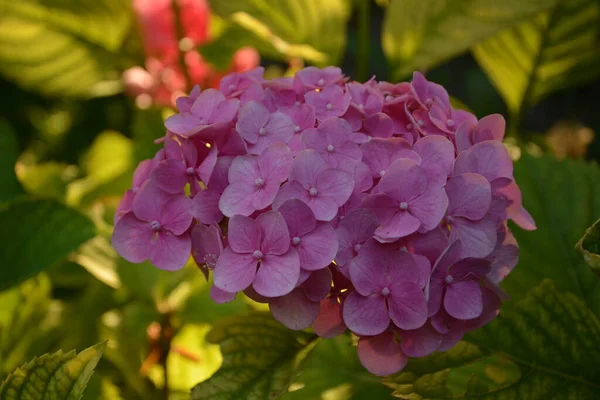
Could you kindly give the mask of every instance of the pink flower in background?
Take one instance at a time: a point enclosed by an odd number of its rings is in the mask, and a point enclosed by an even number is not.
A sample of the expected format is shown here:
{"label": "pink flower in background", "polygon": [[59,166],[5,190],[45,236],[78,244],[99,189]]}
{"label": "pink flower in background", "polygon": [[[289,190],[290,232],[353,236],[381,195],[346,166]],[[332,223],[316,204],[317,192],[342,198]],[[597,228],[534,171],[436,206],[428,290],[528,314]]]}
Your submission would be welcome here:
{"label": "pink flower in background", "polygon": [[[127,92],[135,97],[139,106],[144,107],[154,104],[165,106],[173,106],[177,98],[185,94],[190,85],[198,84],[203,87],[218,88],[220,79],[228,72],[239,72],[251,70],[259,64],[259,55],[256,50],[248,47],[241,48],[234,54],[228,71],[217,72],[212,65],[206,62],[196,48],[210,40],[210,10],[206,0],[176,0],[181,20],[176,22],[176,14],[173,8],[172,0],[134,0],[133,5],[140,31],[146,59],[145,68],[133,67],[124,72],[123,81]],[[177,24],[181,26],[184,37],[179,39]],[[185,65],[181,66],[180,57]]]}
{"label": "pink flower in background", "polygon": [[[215,274],[209,297],[218,304],[231,301],[240,293],[268,306],[274,317],[291,330],[312,327],[319,336],[330,338],[349,330],[358,337],[358,353],[361,363],[373,374],[386,375],[400,371],[409,360],[452,348],[468,332],[481,327],[496,317],[502,301],[508,298],[498,284],[516,267],[519,246],[506,224],[510,218],[523,229],[535,229],[535,223],[524,207],[521,192],[514,179],[512,160],[501,142],[506,124],[499,114],[478,119],[470,113],[452,108],[445,89],[416,72],[412,82],[393,84],[384,82],[348,83],[338,67],[307,67],[292,76],[265,81],[263,67],[223,76],[218,90],[194,88],[187,97],[177,98],[178,112],[167,119],[163,147],[152,160],[142,161],[115,215],[114,248],[131,263],[148,259],[159,268],[175,269],[184,265],[191,254],[204,275]],[[176,77],[165,82],[179,84]],[[165,98],[174,92],[163,90]]]}

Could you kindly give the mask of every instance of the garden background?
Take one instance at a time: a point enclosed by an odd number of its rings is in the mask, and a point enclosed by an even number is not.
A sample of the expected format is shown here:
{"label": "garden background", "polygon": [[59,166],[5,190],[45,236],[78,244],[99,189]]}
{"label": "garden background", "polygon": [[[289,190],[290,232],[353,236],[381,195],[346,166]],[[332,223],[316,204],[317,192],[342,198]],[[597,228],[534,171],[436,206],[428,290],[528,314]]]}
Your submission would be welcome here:
{"label": "garden background", "polygon": [[[600,137],[600,0],[217,0],[205,1],[51,0],[0,0],[0,381],[33,357],[63,349],[65,353],[41,358],[34,380],[9,379],[0,392],[0,399],[24,398],[28,382],[49,383],[65,398],[78,398],[97,362],[83,399],[189,399],[191,388],[213,375],[225,358],[226,368],[215,375],[237,372],[209,390],[199,384],[192,399],[282,398],[287,399],[376,399],[394,396],[406,399],[469,398],[500,399],[600,399],[600,293],[597,256],[600,244],[593,229],[581,244],[589,267],[575,245],[600,215]],[[241,297],[223,306],[210,302],[207,282],[192,261],[181,272],[163,272],[146,263],[134,265],[118,257],[110,244],[114,211],[123,192],[130,187],[134,166],[157,151],[153,140],[164,135],[163,119],[172,113],[172,100],[196,84],[214,87],[224,73],[252,68],[260,62],[269,78],[289,75],[306,65],[339,65],[350,78],[363,82],[372,77],[392,82],[408,80],[416,69],[448,89],[455,107],[471,110],[477,117],[501,112],[508,121],[506,145],[515,161],[515,177],[523,193],[524,204],[536,220],[538,231],[513,230],[520,246],[520,263],[502,286],[513,299],[504,305],[497,321],[469,335],[450,352],[410,361],[404,371],[383,381],[371,375],[359,364],[349,336],[317,342],[306,341],[259,312],[265,307]],[[219,350],[218,343],[241,342],[238,358]],[[272,326],[272,336],[255,337],[251,327],[258,323]],[[97,345],[76,357],[70,351]],[[164,38],[167,50],[153,46]]]}

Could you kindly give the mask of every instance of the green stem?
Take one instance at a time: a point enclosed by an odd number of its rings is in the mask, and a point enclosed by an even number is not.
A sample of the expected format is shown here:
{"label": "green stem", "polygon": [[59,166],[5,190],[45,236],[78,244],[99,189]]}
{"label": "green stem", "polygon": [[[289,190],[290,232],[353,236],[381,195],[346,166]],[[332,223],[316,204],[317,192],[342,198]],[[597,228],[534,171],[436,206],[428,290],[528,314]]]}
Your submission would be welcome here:
{"label": "green stem", "polygon": [[185,88],[184,92],[188,92],[192,87],[193,83],[186,64],[185,59],[185,55],[183,51],[179,48],[181,40],[185,37],[185,32],[183,27],[182,20],[181,9],[178,3],[178,0],[172,0],[171,5],[174,15],[174,20],[175,24],[177,41],[179,61],[180,67],[181,67],[185,82]]}
{"label": "green stem", "polygon": [[357,56],[356,65],[356,80],[360,82],[366,81],[368,77],[369,56],[370,44],[370,12],[371,0],[357,0],[358,24]]}

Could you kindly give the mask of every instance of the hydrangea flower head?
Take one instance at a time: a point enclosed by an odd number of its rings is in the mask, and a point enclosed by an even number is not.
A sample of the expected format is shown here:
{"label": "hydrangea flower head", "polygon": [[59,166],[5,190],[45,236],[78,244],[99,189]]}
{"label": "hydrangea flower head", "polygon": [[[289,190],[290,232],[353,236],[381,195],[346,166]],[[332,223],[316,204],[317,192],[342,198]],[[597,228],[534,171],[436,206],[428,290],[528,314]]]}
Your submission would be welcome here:
{"label": "hydrangea flower head", "polygon": [[190,255],[206,276],[214,275],[210,296],[217,303],[229,302],[241,293],[268,305],[274,317],[288,328],[298,330],[310,327],[319,335],[328,339],[348,331],[357,336],[359,361],[373,374],[386,375],[402,370],[408,360],[452,348],[467,332],[483,326],[497,316],[502,301],[508,297],[498,285],[516,267],[519,247],[506,222],[510,219],[524,229],[535,229],[535,223],[524,207],[521,194],[513,175],[512,159],[501,142],[506,124],[500,114],[480,118],[452,107],[445,89],[416,72],[411,83],[349,82],[338,67],[307,67],[291,78],[264,80],[262,68],[224,76],[219,89],[195,90],[177,101],[178,113],[167,119],[163,147],[152,160],[142,161],[115,215],[114,246],[125,259],[135,263],[148,259],[160,269],[177,269],[187,263]]}

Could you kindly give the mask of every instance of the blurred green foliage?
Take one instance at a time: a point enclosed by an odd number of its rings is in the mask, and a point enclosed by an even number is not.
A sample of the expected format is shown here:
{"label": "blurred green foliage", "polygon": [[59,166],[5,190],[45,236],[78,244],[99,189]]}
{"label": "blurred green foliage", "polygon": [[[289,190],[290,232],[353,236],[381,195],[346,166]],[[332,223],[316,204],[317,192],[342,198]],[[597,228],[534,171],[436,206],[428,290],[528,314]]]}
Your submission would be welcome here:
{"label": "blurred green foliage", "polygon": [[[525,399],[600,398],[597,373],[600,302],[598,280],[573,246],[600,215],[600,171],[593,161],[555,159],[552,148],[571,146],[578,132],[567,130],[549,147],[544,132],[561,117],[600,130],[597,96],[600,87],[600,2],[593,0],[427,0],[211,0],[213,38],[198,50],[217,70],[226,71],[235,51],[250,44],[259,50],[270,78],[288,74],[305,65],[340,65],[349,76],[365,80],[372,75],[395,82],[410,77],[412,70],[430,71],[429,77],[443,84],[477,115],[507,110],[511,137],[507,144],[516,161],[515,176],[522,189],[524,202],[540,228],[534,232],[514,231],[521,248],[520,264],[502,285],[514,300],[505,305],[498,320],[469,336],[450,351],[410,362],[402,373],[382,381],[363,370],[349,336],[317,342],[310,333],[289,331],[257,312],[265,308],[244,297],[222,306],[209,299],[209,285],[193,262],[174,274],[159,270],[146,263],[134,265],[118,257],[110,244],[114,211],[140,160],[152,157],[159,147],[152,142],[164,134],[163,120],[172,111],[167,108],[140,108],[124,93],[120,75],[127,68],[144,62],[130,0],[0,0],[0,265],[0,380],[42,353],[38,363],[94,353],[88,364],[97,364],[83,399],[189,399],[192,387],[196,398],[247,398],[250,392],[266,397],[268,389],[285,399],[332,400],[387,398],[391,394],[404,399],[465,398]],[[84,349],[108,340],[102,359],[96,350],[76,356],[66,351]],[[237,342],[249,359],[231,358],[231,342]],[[91,369],[82,364],[84,375],[69,375],[73,382],[87,382]],[[28,364],[7,381],[12,386],[35,364]],[[598,253],[591,235],[581,246],[592,255]],[[586,158],[599,158],[600,146],[595,139]],[[270,352],[261,353],[252,343],[262,340]],[[585,154],[586,141],[577,152],[560,152],[561,156]],[[240,370],[252,360],[257,370]],[[255,332],[269,326],[269,338]]]}

